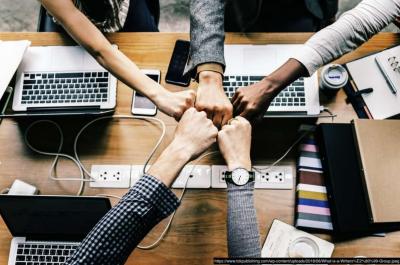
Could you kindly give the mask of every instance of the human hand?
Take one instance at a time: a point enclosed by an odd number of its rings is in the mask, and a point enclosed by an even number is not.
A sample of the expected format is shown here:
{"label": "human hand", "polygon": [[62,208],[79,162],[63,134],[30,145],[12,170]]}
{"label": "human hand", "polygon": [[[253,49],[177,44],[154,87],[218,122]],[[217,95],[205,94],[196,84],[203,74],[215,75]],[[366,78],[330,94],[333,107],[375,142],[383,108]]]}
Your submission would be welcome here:
{"label": "human hand", "polygon": [[222,84],[222,75],[218,73],[210,71],[202,71],[199,75],[199,84],[196,97],[195,108],[199,111],[204,111],[207,113],[207,117],[213,121],[214,125],[220,128],[228,122],[232,118],[232,114],[233,108],[231,103],[225,94]]}
{"label": "human hand", "polygon": [[214,143],[216,142],[216,138],[218,133],[218,129],[214,126],[210,119],[207,119],[206,113],[202,111],[200,112],[193,108],[189,108],[183,115],[176,129],[174,138],[173,143],[179,149],[183,149],[190,156],[190,160],[194,159],[202,153]]}
{"label": "human hand", "polygon": [[162,92],[155,96],[154,102],[161,111],[168,115],[172,117],[177,121],[179,121],[186,110],[194,106],[196,94],[193,90],[188,90],[177,92],[172,92],[165,90]]}
{"label": "human hand", "polygon": [[231,171],[237,168],[244,168],[250,171],[251,169],[250,149],[251,147],[251,132],[252,128],[249,122],[244,118],[239,116],[233,119],[232,119],[230,123],[222,127],[218,134],[218,142],[219,148],[227,164],[229,170]]}
{"label": "human hand", "polygon": [[254,118],[258,119],[262,118],[276,94],[275,86],[268,79],[264,78],[263,80],[259,82],[246,87],[242,87],[236,90],[236,92],[233,97],[232,100],[235,115],[239,115],[246,118],[250,120]]}
{"label": "human hand", "polygon": [[206,112],[199,112],[193,108],[189,108],[182,116],[175,131],[174,139],[172,141],[148,171],[149,174],[161,180],[165,185],[170,186],[179,174],[183,167],[190,161],[197,157],[213,144],[216,140],[218,129],[213,124],[211,120],[206,118]]}

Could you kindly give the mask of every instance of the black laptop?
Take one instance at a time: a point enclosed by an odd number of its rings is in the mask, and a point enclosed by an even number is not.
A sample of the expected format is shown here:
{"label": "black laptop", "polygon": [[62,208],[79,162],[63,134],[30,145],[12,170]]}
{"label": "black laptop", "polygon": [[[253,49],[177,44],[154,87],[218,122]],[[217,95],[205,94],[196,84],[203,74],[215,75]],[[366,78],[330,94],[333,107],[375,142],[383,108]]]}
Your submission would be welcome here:
{"label": "black laptop", "polygon": [[0,195],[0,213],[2,217],[13,237],[10,250],[8,265],[47,264],[64,264],[68,257],[71,256],[79,244],[91,230],[100,219],[112,208],[109,199],[100,197],[53,196],[46,196]]}

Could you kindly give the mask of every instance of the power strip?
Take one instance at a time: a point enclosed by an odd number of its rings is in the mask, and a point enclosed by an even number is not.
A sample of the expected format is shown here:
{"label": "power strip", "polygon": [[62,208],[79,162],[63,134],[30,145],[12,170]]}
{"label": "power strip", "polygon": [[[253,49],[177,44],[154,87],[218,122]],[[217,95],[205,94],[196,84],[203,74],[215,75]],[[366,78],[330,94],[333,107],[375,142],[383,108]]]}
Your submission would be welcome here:
{"label": "power strip", "polygon": [[[187,184],[187,188],[198,188],[202,189],[211,187],[211,166],[207,165],[197,165],[193,170],[193,165],[188,165],[183,168],[180,174],[177,178],[172,185],[172,188],[184,188],[187,178],[190,177]],[[143,171],[143,165],[132,165],[131,172],[131,187],[135,184],[142,175]],[[151,166],[149,164],[146,170]],[[191,176],[188,175],[192,172]]]}
{"label": "power strip", "polygon": [[[91,173],[95,181],[90,182],[90,187],[97,188],[128,188],[136,184],[143,174],[143,165],[92,165]],[[188,165],[183,168],[180,174],[172,185],[172,188],[184,188],[187,178],[189,177],[187,188],[198,189],[205,189],[209,188],[224,189],[227,187],[225,180],[225,173],[228,168],[224,165],[197,165],[193,170],[193,165]],[[293,189],[294,185],[294,170],[292,166],[277,166],[267,169],[268,165],[256,165],[255,187],[257,189]],[[151,167],[148,164],[146,171]]]}
{"label": "power strip", "polygon": [[91,168],[91,176],[93,177],[94,181],[89,182],[89,186],[93,188],[129,188],[131,180],[131,165],[93,165]]}
{"label": "power strip", "polygon": [[[255,189],[293,189],[294,185],[293,170],[293,166],[275,166],[269,169],[262,169],[268,167],[268,165],[259,165],[254,167],[259,170],[255,172]],[[212,171],[211,188],[218,188],[222,189],[227,187],[225,180],[225,172],[227,171],[227,167],[224,165],[212,165]]]}

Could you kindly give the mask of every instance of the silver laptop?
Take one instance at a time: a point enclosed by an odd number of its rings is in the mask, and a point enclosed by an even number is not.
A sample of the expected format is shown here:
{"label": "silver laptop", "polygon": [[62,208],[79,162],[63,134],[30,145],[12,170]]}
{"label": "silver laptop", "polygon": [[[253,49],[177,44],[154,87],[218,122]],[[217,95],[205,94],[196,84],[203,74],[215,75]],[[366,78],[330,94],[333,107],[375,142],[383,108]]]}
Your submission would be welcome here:
{"label": "silver laptop", "polygon": [[111,74],[98,64],[96,60],[82,48],[77,46],[45,46],[41,47],[29,47],[26,52],[18,69],[12,108],[16,112],[28,112],[52,110],[56,111],[64,110],[107,110],[114,109],[116,104],[116,92],[117,80]]}
{"label": "silver laptop", "polygon": [[110,202],[107,198],[95,197],[55,196],[48,196],[0,195],[0,213],[9,230],[13,236],[11,243],[8,265],[26,265],[35,264],[39,265],[50,264],[59,265],[64,264],[68,257],[72,255],[80,243],[95,225],[111,208]]}
{"label": "silver laptop", "polygon": [[[225,45],[225,53],[226,67],[224,81],[224,89],[227,96],[232,98],[237,88],[250,85],[261,80],[265,76],[271,73],[289,59],[300,45]],[[315,116],[320,113],[319,94],[317,74],[307,78],[301,78],[293,83],[282,91],[272,102],[265,115],[267,117],[304,117]]]}

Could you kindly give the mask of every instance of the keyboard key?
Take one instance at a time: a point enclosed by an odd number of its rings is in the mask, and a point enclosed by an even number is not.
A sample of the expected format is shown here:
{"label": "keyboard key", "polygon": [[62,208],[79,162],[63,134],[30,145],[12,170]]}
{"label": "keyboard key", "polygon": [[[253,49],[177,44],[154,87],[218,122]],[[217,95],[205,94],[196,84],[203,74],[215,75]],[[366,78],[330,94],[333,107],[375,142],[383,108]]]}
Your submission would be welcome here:
{"label": "keyboard key", "polygon": [[108,79],[106,78],[96,78],[96,82],[100,82],[98,83],[103,82],[108,82]]}
{"label": "keyboard key", "polygon": [[34,84],[37,82],[34,80],[24,80],[24,84]]}
{"label": "keyboard key", "polygon": [[265,77],[263,76],[250,76],[250,81],[259,81],[263,79]]}
{"label": "keyboard key", "polygon": [[83,77],[83,73],[56,73],[55,76],[57,78],[70,78]]}

